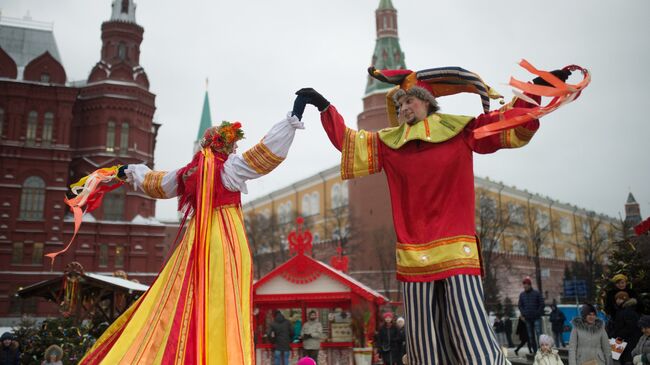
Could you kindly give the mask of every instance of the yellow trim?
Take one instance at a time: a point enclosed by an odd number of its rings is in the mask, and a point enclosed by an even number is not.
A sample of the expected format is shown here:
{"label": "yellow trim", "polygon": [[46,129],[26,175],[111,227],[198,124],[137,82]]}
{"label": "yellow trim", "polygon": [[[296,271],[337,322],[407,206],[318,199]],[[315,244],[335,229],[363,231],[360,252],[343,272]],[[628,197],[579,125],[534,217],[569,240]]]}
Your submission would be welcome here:
{"label": "yellow trim", "polygon": [[145,174],[144,180],[142,186],[143,191],[148,195],[153,198],[160,199],[166,199],[167,197],[162,187],[162,183],[163,177],[168,173],[165,171],[152,171]]}
{"label": "yellow trim", "polygon": [[276,155],[265,145],[261,142],[244,152],[243,157],[246,163],[254,170],[258,173],[263,175],[268,173],[277,167],[285,158]]}
{"label": "yellow trim", "polygon": [[378,147],[378,138],[376,132],[370,132],[362,130],[356,131],[347,127],[345,134],[342,148],[341,163],[341,178],[345,180],[376,173],[382,170],[379,164]]}
{"label": "yellow trim", "polygon": [[522,126],[518,126],[518,127],[511,129],[506,130],[501,132],[501,143],[503,147],[508,148],[518,148],[527,145],[535,133],[535,131],[532,131]]}
{"label": "yellow trim", "polygon": [[[378,132],[380,140],[389,147],[393,149],[397,149],[401,147],[406,143],[413,140],[421,140],[425,142],[436,143],[443,142],[452,138],[461,132],[464,128],[474,117],[443,114],[436,113],[428,116],[425,120],[418,122],[414,125],[403,124],[397,127],[383,129]],[[426,126],[428,126],[428,134]]]}
{"label": "yellow trim", "polygon": [[404,244],[398,243],[396,252],[397,264],[397,272],[403,275],[417,275],[430,274],[458,268],[480,268],[480,261],[477,242],[474,236],[456,236],[436,240],[423,244]]}

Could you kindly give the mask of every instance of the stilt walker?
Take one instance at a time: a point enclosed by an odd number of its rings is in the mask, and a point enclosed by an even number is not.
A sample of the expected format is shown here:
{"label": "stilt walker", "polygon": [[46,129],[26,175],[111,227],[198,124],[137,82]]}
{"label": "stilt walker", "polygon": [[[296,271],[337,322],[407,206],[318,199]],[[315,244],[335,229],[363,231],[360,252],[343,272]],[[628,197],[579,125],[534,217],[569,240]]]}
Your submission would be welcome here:
{"label": "stilt walker", "polygon": [[[497,111],[489,112],[489,98],[502,98],[475,74],[458,67],[446,67],[413,72],[409,70],[369,70],[371,76],[381,81],[398,85],[387,94],[387,109],[391,127],[375,132],[346,128],[342,115],[321,95],[311,88],[298,90],[296,104],[306,103],[316,106],[321,113],[321,122],[331,142],[341,153],[341,179],[350,179],[385,171],[390,192],[394,225],[397,236],[396,251],[397,278],[402,282],[406,320],[407,354],[409,364],[425,365],[436,364],[498,365],[508,363],[488,322],[483,302],[480,249],[475,230],[474,179],[472,153],[488,154],[504,148],[518,148],[527,145],[539,127],[538,118],[575,99],[590,80],[589,72],[577,66],[569,66],[551,73],[536,69],[524,60],[520,64],[538,77],[530,84],[511,79],[517,97]],[[438,113],[437,97],[455,94],[468,91],[480,95],[485,113],[475,117],[471,117]],[[584,78],[578,85],[565,84],[571,71],[581,70]],[[541,95],[553,98],[546,106],[539,105]]]}

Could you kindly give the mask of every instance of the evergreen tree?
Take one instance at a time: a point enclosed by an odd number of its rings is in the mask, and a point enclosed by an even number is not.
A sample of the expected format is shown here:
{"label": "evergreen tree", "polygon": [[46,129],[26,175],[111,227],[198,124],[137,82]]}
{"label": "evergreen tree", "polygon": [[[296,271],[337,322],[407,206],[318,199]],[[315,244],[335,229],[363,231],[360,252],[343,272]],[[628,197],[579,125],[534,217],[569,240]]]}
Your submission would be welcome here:
{"label": "evergreen tree", "polygon": [[646,234],[636,237],[631,237],[622,241],[615,242],[609,258],[609,263],[606,271],[598,282],[598,286],[602,303],[606,291],[612,288],[613,284],[610,280],[613,276],[620,273],[627,276],[632,287],[637,293],[639,297],[640,307],[645,314],[650,314],[650,235]]}

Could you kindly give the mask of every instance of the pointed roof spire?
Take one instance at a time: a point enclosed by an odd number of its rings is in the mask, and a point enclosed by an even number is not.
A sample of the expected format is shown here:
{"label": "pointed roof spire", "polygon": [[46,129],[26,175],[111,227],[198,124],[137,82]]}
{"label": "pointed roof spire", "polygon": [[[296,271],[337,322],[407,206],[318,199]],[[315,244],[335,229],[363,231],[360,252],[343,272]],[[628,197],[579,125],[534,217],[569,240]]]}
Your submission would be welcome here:
{"label": "pointed roof spire", "polygon": [[[378,69],[405,69],[404,53],[402,51],[399,42],[397,20],[397,11],[393,6],[391,0],[380,0],[379,6],[375,12],[376,18],[376,26],[377,36],[376,43],[371,62],[371,65]],[[366,88],[366,95],[376,92],[385,92],[394,85],[387,84],[370,77],[369,76]]]}
{"label": "pointed roof spire", "polygon": [[393,9],[395,9],[393,5],[391,0],[380,0],[378,10],[389,9],[395,10]]}
{"label": "pointed roof spire", "polygon": [[630,192],[628,196],[626,204],[637,204],[637,202],[634,197],[632,193]]}
{"label": "pointed roof spire", "polygon": [[136,23],[135,16],[136,5],[133,0],[113,0],[112,4],[112,8],[111,21],[115,21],[115,20],[133,23]]}
{"label": "pointed roof spire", "polygon": [[212,120],[210,110],[209,100],[207,87],[208,85],[208,81],[206,77],[206,88],[203,105],[199,128],[196,141],[200,141],[203,136],[206,130],[212,126]]}

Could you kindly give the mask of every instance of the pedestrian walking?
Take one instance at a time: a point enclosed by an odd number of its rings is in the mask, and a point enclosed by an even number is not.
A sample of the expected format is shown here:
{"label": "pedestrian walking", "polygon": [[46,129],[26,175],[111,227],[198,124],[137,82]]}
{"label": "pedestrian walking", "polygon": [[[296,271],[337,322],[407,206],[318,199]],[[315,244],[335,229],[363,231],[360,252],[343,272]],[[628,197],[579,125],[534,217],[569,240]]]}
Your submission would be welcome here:
{"label": "pedestrian walking", "polygon": [[549,319],[551,323],[551,327],[553,334],[555,342],[558,346],[565,347],[565,343],[563,339],[563,335],[566,318],[563,312],[559,309],[555,303],[550,306],[552,310],[550,314]]}
{"label": "pedestrian walking", "polygon": [[536,339],[542,334],[541,325],[541,318],[544,312],[544,300],[540,292],[532,288],[532,281],[530,277],[525,277],[522,282],[524,289],[524,291],[520,293],[518,305],[521,314],[524,318],[528,332],[528,340],[534,352],[536,352],[538,347],[537,346]]}
{"label": "pedestrian walking", "polygon": [[518,318],[517,324],[516,333],[519,338],[520,342],[514,352],[518,357],[518,351],[526,344],[529,352],[529,353],[533,353],[532,348],[528,339],[528,332],[523,315]]}

